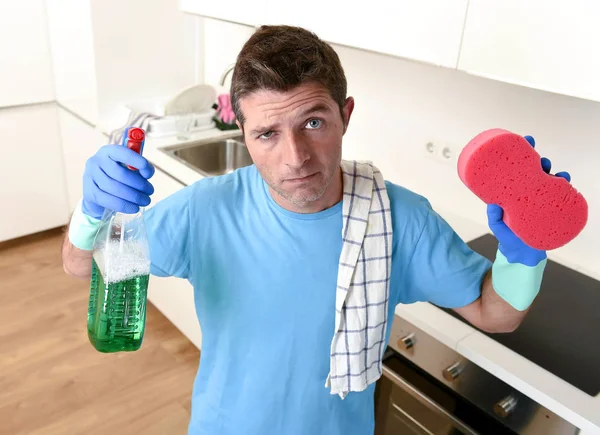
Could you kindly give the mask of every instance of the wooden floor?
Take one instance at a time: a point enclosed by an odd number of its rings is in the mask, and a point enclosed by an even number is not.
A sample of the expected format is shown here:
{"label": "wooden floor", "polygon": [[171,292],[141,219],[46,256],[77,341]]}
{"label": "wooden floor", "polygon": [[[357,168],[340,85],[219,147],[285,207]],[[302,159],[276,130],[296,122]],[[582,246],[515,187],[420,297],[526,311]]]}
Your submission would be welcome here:
{"label": "wooden floor", "polygon": [[104,354],[97,352],[88,341],[86,327],[88,295],[88,282],[69,277],[63,271],[60,257],[61,231],[54,232],[15,243],[8,242],[0,245],[0,434],[15,435],[128,434],[186,434],[190,414],[190,396],[200,352],[149,302],[145,337],[141,349],[135,352]]}

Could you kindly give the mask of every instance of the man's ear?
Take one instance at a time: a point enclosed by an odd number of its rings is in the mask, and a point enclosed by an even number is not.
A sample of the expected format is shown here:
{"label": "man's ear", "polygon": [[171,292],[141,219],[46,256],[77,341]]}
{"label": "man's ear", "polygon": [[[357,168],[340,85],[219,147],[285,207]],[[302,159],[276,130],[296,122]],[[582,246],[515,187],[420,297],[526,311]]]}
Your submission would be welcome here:
{"label": "man's ear", "polygon": [[350,118],[354,108],[354,98],[349,96],[346,100],[342,111],[343,115],[344,129],[343,134],[344,132],[344,135],[347,130],[349,124]]}

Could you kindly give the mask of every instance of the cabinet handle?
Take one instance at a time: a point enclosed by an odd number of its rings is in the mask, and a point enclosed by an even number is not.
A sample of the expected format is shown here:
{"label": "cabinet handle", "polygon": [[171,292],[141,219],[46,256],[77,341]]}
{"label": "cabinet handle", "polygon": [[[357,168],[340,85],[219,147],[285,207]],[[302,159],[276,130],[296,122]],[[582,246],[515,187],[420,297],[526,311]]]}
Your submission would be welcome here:
{"label": "cabinet handle", "polygon": [[416,342],[416,338],[414,333],[410,334],[400,338],[397,342],[398,346],[404,350],[408,350],[414,346]]}
{"label": "cabinet handle", "polygon": [[443,370],[443,376],[446,380],[451,382],[455,380],[460,374],[462,372],[463,368],[460,362],[455,362],[455,363]]}
{"label": "cabinet handle", "polygon": [[505,418],[512,414],[517,405],[518,400],[515,396],[509,395],[494,405],[494,412],[499,416]]}

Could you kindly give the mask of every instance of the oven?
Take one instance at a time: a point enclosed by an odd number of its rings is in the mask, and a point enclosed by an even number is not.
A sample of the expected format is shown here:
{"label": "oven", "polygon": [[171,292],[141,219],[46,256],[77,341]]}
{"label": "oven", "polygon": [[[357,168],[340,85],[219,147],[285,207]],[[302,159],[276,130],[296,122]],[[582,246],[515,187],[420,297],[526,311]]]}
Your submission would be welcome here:
{"label": "oven", "polygon": [[376,390],[377,399],[376,424],[375,435],[384,435],[415,434],[420,435],[443,434],[464,434],[473,435],[479,433],[473,429],[468,418],[462,419],[457,409],[464,404],[450,394],[416,368],[392,351],[387,357],[383,369],[383,376]]}
{"label": "oven", "polygon": [[375,391],[375,435],[393,435],[414,434],[443,435],[473,434],[577,435],[578,429],[570,423],[522,394],[494,376],[400,317],[395,315],[389,343],[383,362],[383,375],[377,383]]}

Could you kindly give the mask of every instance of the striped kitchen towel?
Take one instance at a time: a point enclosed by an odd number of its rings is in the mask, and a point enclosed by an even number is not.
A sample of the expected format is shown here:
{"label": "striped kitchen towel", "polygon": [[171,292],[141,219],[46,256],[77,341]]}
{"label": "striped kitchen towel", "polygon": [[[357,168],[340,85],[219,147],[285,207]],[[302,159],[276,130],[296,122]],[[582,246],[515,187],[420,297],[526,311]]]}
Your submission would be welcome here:
{"label": "striped kitchen towel", "polygon": [[155,115],[151,113],[143,113],[131,111],[128,117],[127,121],[124,126],[119,128],[112,131],[109,137],[109,144],[121,144],[122,142],[124,131],[129,127],[135,127],[142,128],[146,133],[148,130],[148,126],[151,120],[162,118],[161,116]]}
{"label": "striped kitchen towel", "polygon": [[351,161],[342,160],[343,184],[343,226],[342,231],[343,243],[339,263],[336,296],[335,330],[331,345],[330,360],[330,372],[324,385],[331,388],[331,394],[338,394],[343,400],[350,391],[362,391],[379,379],[382,373],[382,359],[386,346],[386,336],[392,249],[392,225],[389,199],[382,174],[371,162]]}

